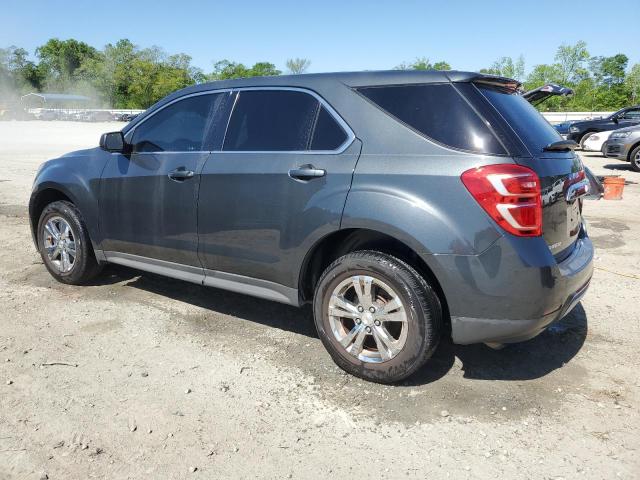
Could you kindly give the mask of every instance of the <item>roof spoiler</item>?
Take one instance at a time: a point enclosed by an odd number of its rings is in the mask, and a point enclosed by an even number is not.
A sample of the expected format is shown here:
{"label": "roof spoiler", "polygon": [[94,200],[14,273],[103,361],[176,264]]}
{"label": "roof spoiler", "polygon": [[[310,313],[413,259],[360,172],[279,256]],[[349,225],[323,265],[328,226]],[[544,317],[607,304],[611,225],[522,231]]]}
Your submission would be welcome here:
{"label": "roof spoiler", "polygon": [[522,85],[519,81],[510,78],[492,75],[478,74],[477,76],[470,79],[471,82],[498,88],[508,91],[510,93],[520,93]]}

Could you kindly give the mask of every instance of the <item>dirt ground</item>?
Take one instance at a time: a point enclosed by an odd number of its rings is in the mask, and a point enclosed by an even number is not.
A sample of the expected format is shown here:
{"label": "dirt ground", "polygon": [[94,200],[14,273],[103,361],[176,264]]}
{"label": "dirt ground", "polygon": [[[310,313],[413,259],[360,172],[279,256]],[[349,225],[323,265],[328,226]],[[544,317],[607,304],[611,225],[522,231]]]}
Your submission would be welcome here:
{"label": "dirt ground", "polygon": [[588,201],[584,206],[590,234],[597,247],[596,268],[589,294],[570,316],[534,340],[495,351],[482,345],[462,347],[443,342],[432,361],[409,381],[393,387],[371,384],[347,375],[334,366],[315,334],[309,309],[295,308],[112,266],[93,286],[67,287],[50,278],[30,239],[26,206],[33,178],[40,163],[70,150],[96,145],[101,132],[120,128],[120,124],[33,122],[0,122],[0,475],[0,479],[350,478],[502,478],[507,479],[640,478],[640,353],[640,323],[637,309],[640,302],[640,177],[624,163],[590,154],[582,158],[598,174],[621,174],[629,181],[622,201]]}

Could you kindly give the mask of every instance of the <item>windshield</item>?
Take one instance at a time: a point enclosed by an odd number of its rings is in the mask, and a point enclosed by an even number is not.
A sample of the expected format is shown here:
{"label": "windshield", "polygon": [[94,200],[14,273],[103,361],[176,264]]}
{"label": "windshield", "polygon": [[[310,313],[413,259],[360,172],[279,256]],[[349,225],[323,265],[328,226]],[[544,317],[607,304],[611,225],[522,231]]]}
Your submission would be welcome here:
{"label": "windshield", "polygon": [[532,154],[537,154],[542,152],[545,146],[563,139],[558,133],[531,104],[520,95],[477,83],[476,87],[489,102],[503,117]]}

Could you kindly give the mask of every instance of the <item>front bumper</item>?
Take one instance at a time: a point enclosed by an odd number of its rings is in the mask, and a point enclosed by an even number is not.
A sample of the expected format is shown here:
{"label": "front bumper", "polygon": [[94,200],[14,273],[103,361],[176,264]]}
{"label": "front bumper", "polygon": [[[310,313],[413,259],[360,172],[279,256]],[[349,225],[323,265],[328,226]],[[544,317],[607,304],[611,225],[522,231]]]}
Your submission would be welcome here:
{"label": "front bumper", "polygon": [[571,255],[558,264],[542,238],[526,238],[504,237],[480,255],[449,260],[441,257],[438,262],[446,267],[444,272],[434,271],[441,283],[449,307],[453,342],[457,344],[490,343],[512,343],[527,340],[539,334],[552,323],[566,316],[577,304],[587,291],[592,274],[594,248],[584,229]]}
{"label": "front bumper", "polygon": [[624,139],[615,139],[609,138],[605,152],[606,157],[610,158],[614,158],[625,161],[628,161],[628,156],[631,145],[631,143],[625,143]]}
{"label": "front bumper", "polygon": [[566,139],[568,140],[572,140],[578,143],[581,138],[581,132],[577,132],[573,133],[574,132],[570,132],[566,135]]}

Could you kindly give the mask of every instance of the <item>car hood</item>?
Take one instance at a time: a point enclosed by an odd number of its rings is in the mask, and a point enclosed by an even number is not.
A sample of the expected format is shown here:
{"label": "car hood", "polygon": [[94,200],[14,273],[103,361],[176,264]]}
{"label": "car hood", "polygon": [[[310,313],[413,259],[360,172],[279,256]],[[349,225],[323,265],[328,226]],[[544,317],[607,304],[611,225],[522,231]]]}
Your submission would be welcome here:
{"label": "car hood", "polygon": [[605,118],[593,118],[595,119],[588,120],[584,120],[573,122],[572,122],[571,126],[574,127],[578,127],[578,128],[596,125],[602,124],[606,124],[613,123],[609,120]]}
{"label": "car hood", "polygon": [[60,158],[73,157],[86,156],[84,157],[90,156],[100,150],[99,146],[94,148],[84,149],[74,151],[63,154]]}

